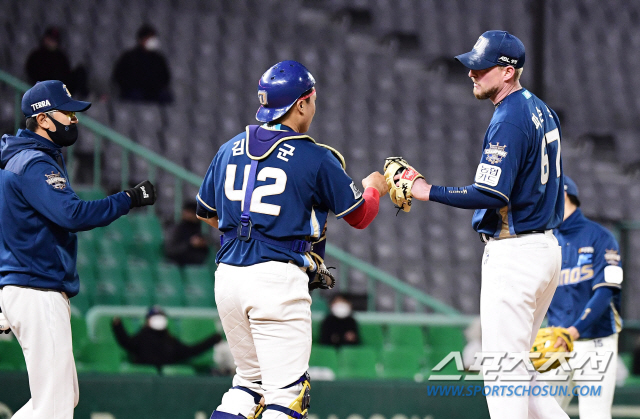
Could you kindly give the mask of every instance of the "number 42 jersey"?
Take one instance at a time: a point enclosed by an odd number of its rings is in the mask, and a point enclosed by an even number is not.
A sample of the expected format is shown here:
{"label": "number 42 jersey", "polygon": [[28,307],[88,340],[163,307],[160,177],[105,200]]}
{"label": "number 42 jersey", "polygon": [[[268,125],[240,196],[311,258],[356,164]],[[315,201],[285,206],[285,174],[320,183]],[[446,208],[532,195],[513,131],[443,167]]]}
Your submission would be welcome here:
{"label": "number 42 jersey", "polygon": [[[344,170],[344,161],[338,152],[315,142],[311,137],[297,133],[282,124],[274,127],[249,126],[246,131],[236,136],[222,146],[212,161],[197,196],[198,204],[219,218],[219,230],[226,232],[237,228],[244,208],[245,194],[252,160],[259,160],[256,172],[256,180],[250,204],[250,213],[253,229],[272,239],[287,241],[296,239],[311,240],[321,238],[330,210],[340,219],[363,204],[362,194]],[[312,262],[308,254],[296,252],[258,240],[243,241],[236,239],[224,243],[217,255],[216,262],[239,266],[247,266],[270,261],[293,262],[302,267],[309,266]]]}
{"label": "number 42 jersey", "polygon": [[482,157],[476,173],[474,186],[483,192],[491,194],[505,201],[506,205],[499,209],[484,209],[476,210],[472,223],[475,230],[493,237],[506,237],[530,231],[555,229],[562,222],[564,206],[564,188],[563,183],[560,139],[561,135],[558,117],[546,104],[526,89],[523,89],[512,93],[497,105],[490,124],[485,134]]}

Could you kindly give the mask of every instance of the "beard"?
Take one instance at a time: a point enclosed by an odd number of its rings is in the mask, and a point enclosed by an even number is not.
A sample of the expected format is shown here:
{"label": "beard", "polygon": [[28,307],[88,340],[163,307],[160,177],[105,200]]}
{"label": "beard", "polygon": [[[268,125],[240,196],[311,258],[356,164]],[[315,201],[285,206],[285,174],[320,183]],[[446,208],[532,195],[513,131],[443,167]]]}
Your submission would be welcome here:
{"label": "beard", "polygon": [[499,91],[499,87],[495,86],[495,87],[482,91],[477,91],[474,89],[473,93],[476,98],[480,100],[484,100],[489,98],[493,96]]}

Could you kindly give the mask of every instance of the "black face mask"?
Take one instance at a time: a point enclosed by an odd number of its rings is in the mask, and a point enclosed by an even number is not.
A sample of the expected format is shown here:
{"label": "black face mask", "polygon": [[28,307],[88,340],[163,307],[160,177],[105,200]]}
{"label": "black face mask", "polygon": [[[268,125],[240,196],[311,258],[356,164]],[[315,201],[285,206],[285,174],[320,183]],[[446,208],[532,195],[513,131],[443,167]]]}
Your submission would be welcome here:
{"label": "black face mask", "polygon": [[60,146],[71,146],[77,141],[78,135],[77,125],[75,124],[65,125],[59,122],[50,116],[49,119],[52,121],[56,128],[55,132],[48,130],[46,130],[49,136],[54,143]]}

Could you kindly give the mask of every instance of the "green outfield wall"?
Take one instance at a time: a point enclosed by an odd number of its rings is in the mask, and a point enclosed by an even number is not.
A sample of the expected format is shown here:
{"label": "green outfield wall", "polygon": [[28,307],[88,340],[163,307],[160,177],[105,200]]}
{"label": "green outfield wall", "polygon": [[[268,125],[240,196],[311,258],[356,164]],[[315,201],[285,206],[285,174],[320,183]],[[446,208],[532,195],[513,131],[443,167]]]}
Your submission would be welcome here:
{"label": "green outfield wall", "polygon": [[[136,375],[114,375],[80,374],[80,402],[75,412],[75,419],[207,419],[231,383],[230,377],[171,377]],[[417,383],[408,381],[376,380],[361,381],[353,380],[332,381],[312,381],[310,419],[489,419],[485,398],[480,394],[473,396],[429,395],[438,385],[445,386],[467,385],[468,383],[451,382]],[[0,419],[8,418],[29,399],[29,392],[26,372],[0,372]],[[614,418],[640,418],[640,387],[626,387],[617,389],[614,408]],[[572,404],[572,417],[577,418],[577,405]]]}

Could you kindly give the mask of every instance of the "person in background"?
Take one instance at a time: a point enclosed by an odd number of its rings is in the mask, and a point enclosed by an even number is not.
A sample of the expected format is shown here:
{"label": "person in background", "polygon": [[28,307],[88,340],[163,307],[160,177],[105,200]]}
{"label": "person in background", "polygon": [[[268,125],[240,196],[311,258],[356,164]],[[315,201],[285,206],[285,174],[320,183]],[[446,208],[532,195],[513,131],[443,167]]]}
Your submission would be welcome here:
{"label": "person in background", "polygon": [[133,336],[128,335],[119,317],[115,317],[112,322],[112,329],[118,343],[130,354],[133,363],[153,365],[160,369],[163,365],[175,364],[202,353],[210,349],[222,340],[221,334],[215,333],[201,342],[191,346],[181,342],[167,330],[168,319],[163,309],[158,306],[154,306],[149,309],[144,326]]}
{"label": "person in background", "polygon": [[201,224],[196,215],[196,211],[197,205],[195,201],[184,203],[182,211],[181,221],[173,227],[165,244],[165,254],[167,258],[181,266],[191,264],[204,264],[209,254],[209,244],[202,233]]}
{"label": "person in background", "polygon": [[137,46],[125,52],[119,57],[115,65],[112,78],[119,88],[119,97],[124,100],[139,102],[155,102],[161,104],[167,104],[173,100],[170,88],[171,74],[165,56],[159,52],[160,44],[155,28],[145,23],[137,32]]}
{"label": "person in background", "polygon": [[60,47],[61,34],[59,28],[55,26],[51,26],[46,29],[41,39],[39,46],[30,52],[25,64],[25,71],[30,84],[34,84],[40,81],[49,80],[59,80],[63,82],[71,93],[78,97],[86,97],[89,93],[86,68],[82,65],[78,65],[73,71],[67,54]]}
{"label": "person in background", "polygon": [[321,344],[339,347],[343,345],[356,345],[360,344],[360,339],[357,322],[352,315],[352,307],[351,303],[345,296],[338,294],[331,301],[330,308],[331,312],[323,321],[321,325]]}

